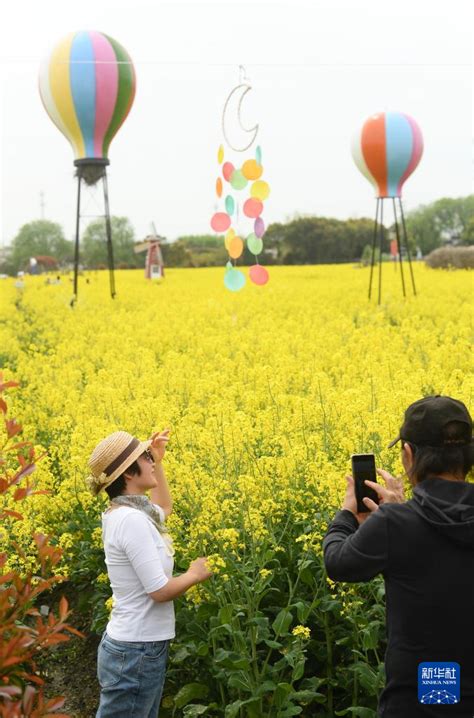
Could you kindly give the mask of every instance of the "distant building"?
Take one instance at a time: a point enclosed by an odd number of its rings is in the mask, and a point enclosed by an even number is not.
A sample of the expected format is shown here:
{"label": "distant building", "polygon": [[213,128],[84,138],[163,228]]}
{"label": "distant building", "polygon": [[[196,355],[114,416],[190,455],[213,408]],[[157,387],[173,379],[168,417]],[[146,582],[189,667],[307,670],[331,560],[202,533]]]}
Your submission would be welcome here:
{"label": "distant building", "polygon": [[31,274],[41,274],[45,272],[55,272],[58,270],[59,266],[58,260],[54,257],[47,255],[37,255],[29,259],[28,266],[24,268]]}

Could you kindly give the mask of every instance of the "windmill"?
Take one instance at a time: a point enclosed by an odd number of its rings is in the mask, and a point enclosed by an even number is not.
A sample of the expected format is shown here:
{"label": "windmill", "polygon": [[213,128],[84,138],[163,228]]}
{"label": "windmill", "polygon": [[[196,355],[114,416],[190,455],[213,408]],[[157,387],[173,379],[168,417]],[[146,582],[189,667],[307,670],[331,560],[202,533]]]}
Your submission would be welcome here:
{"label": "windmill", "polygon": [[147,250],[145,269],[145,277],[148,279],[160,279],[164,277],[164,264],[161,249],[161,243],[165,242],[166,238],[157,234],[154,222],[151,223],[152,233],[146,236],[144,240],[133,247],[136,254]]}

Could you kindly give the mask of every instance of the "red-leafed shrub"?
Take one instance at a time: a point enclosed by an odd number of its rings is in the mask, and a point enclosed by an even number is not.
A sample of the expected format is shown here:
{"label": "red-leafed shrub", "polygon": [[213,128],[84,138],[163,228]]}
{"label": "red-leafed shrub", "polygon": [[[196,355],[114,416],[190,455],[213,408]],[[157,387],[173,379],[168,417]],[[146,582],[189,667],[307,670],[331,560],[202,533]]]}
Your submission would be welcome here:
{"label": "red-leafed shrub", "polygon": [[[57,617],[52,612],[45,618],[36,606],[37,597],[63,578],[51,575],[52,569],[61,560],[62,551],[50,544],[48,537],[36,532],[33,537],[37,548],[38,568],[35,574],[29,573],[24,574],[7,568],[8,556],[5,552],[0,553],[0,718],[40,718],[50,716],[57,718],[68,718],[67,714],[55,712],[63,707],[65,700],[61,697],[46,699],[43,692],[44,681],[38,673],[35,658],[39,650],[69,640],[68,632],[83,637],[81,633],[66,623],[69,613],[66,597],[61,599]],[[34,481],[29,478],[36,468],[36,463],[42,457],[35,457],[34,447],[30,441],[17,441],[23,427],[14,419],[7,418],[8,408],[5,398],[5,390],[19,386],[15,381],[4,381],[0,371],[0,413],[3,422],[0,431],[0,521],[20,521],[24,518],[15,505],[32,495],[49,492],[36,490]],[[20,560],[25,554],[17,544],[12,544]]]}

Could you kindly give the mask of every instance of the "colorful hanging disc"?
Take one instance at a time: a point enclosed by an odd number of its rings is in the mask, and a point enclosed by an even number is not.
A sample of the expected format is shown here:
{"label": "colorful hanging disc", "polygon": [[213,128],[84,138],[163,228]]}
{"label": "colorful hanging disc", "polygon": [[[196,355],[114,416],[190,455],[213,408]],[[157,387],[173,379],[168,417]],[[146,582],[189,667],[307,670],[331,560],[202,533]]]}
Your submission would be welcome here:
{"label": "colorful hanging disc", "polygon": [[245,188],[248,184],[248,180],[242,174],[241,170],[234,170],[230,178],[230,183],[233,189],[237,190],[241,190]]}
{"label": "colorful hanging disc", "polygon": [[259,216],[263,210],[263,203],[259,200],[254,198],[250,198],[245,201],[243,207],[243,211],[246,216],[250,218],[255,218]]}
{"label": "colorful hanging disc", "polygon": [[242,166],[242,173],[246,179],[251,180],[256,180],[260,178],[263,172],[263,167],[259,164],[253,159],[249,159],[251,160],[246,160]]}
{"label": "colorful hanging disc", "polygon": [[226,211],[229,215],[233,215],[235,206],[233,197],[231,195],[227,195],[225,199],[225,207]]}
{"label": "colorful hanging disc", "polygon": [[235,169],[233,164],[229,162],[225,162],[223,165],[222,172],[223,176],[226,181],[230,181],[231,176]]}
{"label": "colorful hanging disc", "polygon": [[244,247],[243,241],[239,236],[235,236],[231,241],[229,245],[229,250],[228,248],[229,256],[233,259],[238,259],[242,254]]}
{"label": "colorful hanging disc", "polygon": [[212,229],[216,232],[224,232],[229,228],[231,223],[231,219],[228,214],[221,212],[217,212],[219,213],[215,213],[211,219],[211,225]]}
{"label": "colorful hanging disc", "polygon": [[263,220],[260,216],[255,219],[254,228],[254,232],[257,237],[262,237],[265,231],[265,225]]}
{"label": "colorful hanging disc", "polygon": [[224,277],[224,283],[227,289],[234,291],[238,291],[244,287],[246,281],[245,276],[240,270],[233,268],[226,270]]}
{"label": "colorful hanging disc", "polygon": [[230,228],[226,234],[224,240],[227,251],[229,251],[230,245],[230,243],[234,238],[236,236],[233,228]]}
{"label": "colorful hanging disc", "polygon": [[266,284],[269,280],[269,276],[268,272],[265,267],[258,264],[251,267],[249,271],[249,276],[251,280],[254,284],[262,286]]}
{"label": "colorful hanging disc", "polygon": [[263,201],[267,199],[270,193],[270,188],[267,182],[261,180],[257,180],[251,185],[250,194],[253,197],[259,200]]}
{"label": "colorful hanging disc", "polygon": [[247,241],[247,246],[250,252],[251,252],[255,255],[259,255],[262,251],[263,245],[262,239],[258,237],[252,232],[247,238],[246,243]]}

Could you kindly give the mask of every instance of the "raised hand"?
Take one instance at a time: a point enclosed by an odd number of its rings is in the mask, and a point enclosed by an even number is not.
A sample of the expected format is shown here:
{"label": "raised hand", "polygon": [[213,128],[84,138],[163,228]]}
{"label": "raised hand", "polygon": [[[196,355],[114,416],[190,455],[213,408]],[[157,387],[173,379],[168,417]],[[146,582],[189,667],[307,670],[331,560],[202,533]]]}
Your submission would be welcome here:
{"label": "raised hand", "polygon": [[161,462],[164,456],[166,449],[166,445],[169,440],[170,436],[170,429],[165,429],[164,431],[158,432],[153,433],[150,437],[152,441],[150,448],[152,452],[155,463]]}

